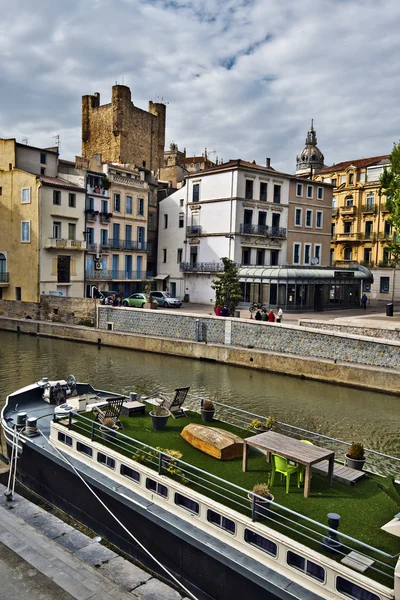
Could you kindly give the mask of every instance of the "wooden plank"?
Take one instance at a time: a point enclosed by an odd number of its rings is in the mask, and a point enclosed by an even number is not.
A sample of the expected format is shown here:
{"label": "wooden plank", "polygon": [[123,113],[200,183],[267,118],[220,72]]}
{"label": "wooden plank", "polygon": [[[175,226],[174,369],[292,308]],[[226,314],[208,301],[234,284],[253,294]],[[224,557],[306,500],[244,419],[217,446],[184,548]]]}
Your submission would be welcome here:
{"label": "wooden plank", "polygon": [[[345,466],[335,463],[334,466],[333,478],[338,481],[344,483],[354,483],[366,475],[363,471],[358,471]],[[328,474],[328,461],[324,461],[313,466],[312,469],[316,472],[323,474]]]}

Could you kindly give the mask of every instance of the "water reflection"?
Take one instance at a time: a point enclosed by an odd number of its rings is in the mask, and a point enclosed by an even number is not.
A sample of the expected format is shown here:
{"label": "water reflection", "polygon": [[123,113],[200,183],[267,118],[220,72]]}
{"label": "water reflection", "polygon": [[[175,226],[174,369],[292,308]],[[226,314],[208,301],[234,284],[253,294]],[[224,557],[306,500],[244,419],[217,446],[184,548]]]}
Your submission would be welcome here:
{"label": "water reflection", "polygon": [[93,345],[0,332],[0,397],[3,401],[7,394],[44,376],[54,379],[65,377],[72,372],[79,381],[87,381],[98,387],[123,393],[135,391],[140,395],[152,393],[158,389],[172,389],[177,386],[190,385],[193,392],[250,410],[256,413],[275,416],[280,420],[349,441],[358,440],[373,449],[400,456],[400,411],[397,397],[262,372],[249,369],[168,356],[104,347],[98,348]]}

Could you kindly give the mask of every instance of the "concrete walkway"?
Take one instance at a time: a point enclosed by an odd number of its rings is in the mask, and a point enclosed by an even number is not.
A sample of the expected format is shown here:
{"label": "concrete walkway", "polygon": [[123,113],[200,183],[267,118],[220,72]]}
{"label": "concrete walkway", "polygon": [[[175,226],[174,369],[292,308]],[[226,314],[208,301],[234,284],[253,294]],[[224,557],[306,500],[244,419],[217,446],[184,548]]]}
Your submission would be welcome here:
{"label": "concrete walkway", "polygon": [[22,600],[132,600],[133,598],[143,600],[181,600],[184,596],[99,543],[17,494],[10,503],[4,497],[5,486],[0,485],[0,562],[1,598],[18,598]]}

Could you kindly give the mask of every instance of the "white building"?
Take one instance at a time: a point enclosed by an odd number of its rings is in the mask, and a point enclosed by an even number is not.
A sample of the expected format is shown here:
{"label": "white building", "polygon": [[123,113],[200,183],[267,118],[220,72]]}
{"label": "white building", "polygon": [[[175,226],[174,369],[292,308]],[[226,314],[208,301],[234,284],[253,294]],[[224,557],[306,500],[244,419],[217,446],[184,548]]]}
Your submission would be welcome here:
{"label": "white building", "polygon": [[214,302],[214,292],[210,286],[216,272],[222,270],[221,257],[227,257],[242,266],[269,266],[286,264],[286,247],[290,176],[271,169],[268,158],[266,167],[240,160],[234,160],[188,176],[184,187],[161,201],[159,205],[158,279],[163,288],[182,298],[188,293],[191,302],[208,303]]}

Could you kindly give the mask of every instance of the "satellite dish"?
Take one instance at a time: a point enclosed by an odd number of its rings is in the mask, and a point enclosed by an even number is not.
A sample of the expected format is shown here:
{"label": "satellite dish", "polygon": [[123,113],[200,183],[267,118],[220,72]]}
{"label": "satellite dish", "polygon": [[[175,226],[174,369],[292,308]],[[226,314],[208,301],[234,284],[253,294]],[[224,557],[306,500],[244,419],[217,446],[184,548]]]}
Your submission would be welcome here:
{"label": "satellite dish", "polygon": [[311,264],[314,265],[320,264],[319,263],[319,258],[315,257],[314,256],[311,260]]}

